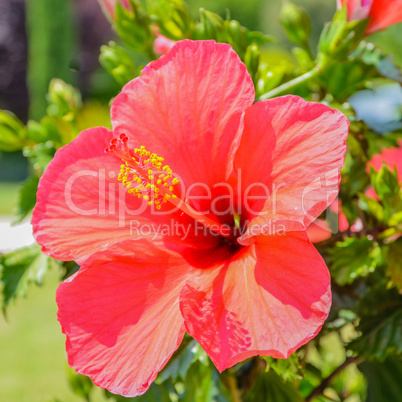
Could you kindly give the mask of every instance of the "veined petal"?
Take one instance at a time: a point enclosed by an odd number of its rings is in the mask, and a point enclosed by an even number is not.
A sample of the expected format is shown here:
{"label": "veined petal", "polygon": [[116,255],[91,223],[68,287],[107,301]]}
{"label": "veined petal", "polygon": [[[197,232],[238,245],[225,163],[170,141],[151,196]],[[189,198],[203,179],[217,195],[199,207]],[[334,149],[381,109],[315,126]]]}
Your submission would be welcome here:
{"label": "veined petal", "polygon": [[[146,149],[157,154],[165,160],[187,189],[191,184],[204,183],[211,189],[214,183],[225,180],[226,175],[232,166],[234,152],[242,126],[242,117],[244,110],[252,104],[255,96],[253,83],[244,64],[229,45],[210,41],[195,41],[185,40],[178,43],[165,55],[149,64],[142,72],[141,76],[128,83],[114,100],[111,111],[114,130],[118,134],[125,133],[130,137],[129,143],[136,147],[144,145]],[[205,190],[198,186],[191,195],[204,194]]]}
{"label": "veined petal", "polygon": [[144,240],[133,241],[127,240],[95,254],[86,261],[77,274],[60,285],[57,291],[58,319],[67,338],[66,343],[69,365],[79,372],[92,378],[96,385],[121,395],[133,397],[145,392],[180,344],[185,332],[182,318],[179,308],[179,294],[185,281],[192,276],[193,271],[184,259],[177,254],[156,246]]}
{"label": "veined petal", "polygon": [[329,272],[322,258],[316,250],[308,241],[304,232],[290,233],[285,236],[257,236],[254,244],[245,249],[223,268],[203,272],[196,282],[185,284],[180,297],[180,307],[185,323],[186,330],[198,341],[211,358],[220,372],[245,359],[255,355],[270,355],[276,358],[286,358],[318,333],[329,312],[331,301]]}
{"label": "veined petal", "polygon": [[[185,216],[173,215],[155,215],[145,202],[127,193],[123,185],[117,181],[121,160],[110,154],[106,154],[104,150],[112,138],[112,131],[99,127],[83,131],[73,142],[59,150],[47,168],[40,181],[37,196],[37,203],[33,212],[32,222],[34,235],[44,253],[61,260],[75,260],[80,263],[92,254],[122,240],[146,237],[160,243],[169,238],[169,242],[177,242],[181,244],[190,244],[194,239],[191,222],[187,221]],[[195,241],[197,245],[214,244],[217,240],[207,236],[196,236]]]}
{"label": "veined petal", "polygon": [[246,111],[244,132],[235,158],[234,169],[239,186],[243,198],[242,207],[242,218],[249,221],[249,228],[240,240],[246,244],[249,237],[262,233],[269,234],[285,231],[305,230],[334,199],[338,194],[340,178],[340,170],[343,166],[348,126],[347,118],[340,112],[318,103],[308,102],[297,96],[285,96],[269,100],[258,102]]}

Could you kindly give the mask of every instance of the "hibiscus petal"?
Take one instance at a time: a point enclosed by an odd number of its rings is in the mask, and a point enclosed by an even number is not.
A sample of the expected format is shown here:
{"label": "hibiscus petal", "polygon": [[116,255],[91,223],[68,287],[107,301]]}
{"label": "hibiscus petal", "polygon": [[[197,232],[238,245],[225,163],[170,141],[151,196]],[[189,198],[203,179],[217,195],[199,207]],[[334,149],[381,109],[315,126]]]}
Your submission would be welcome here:
{"label": "hibiscus petal", "polygon": [[343,0],[339,1],[337,6],[339,10],[342,6],[342,5],[346,3],[348,19],[350,21],[368,18],[373,1],[374,0]]}
{"label": "hibiscus petal", "polygon": [[180,307],[185,323],[186,330],[198,341],[212,359],[217,368],[221,371],[245,359],[255,355],[270,355],[276,358],[286,358],[318,333],[329,312],[331,301],[329,272],[322,258],[316,250],[308,241],[304,232],[279,236],[258,236],[254,245],[246,248],[229,263],[225,268],[205,271],[196,282],[186,284],[180,296]]}
{"label": "hibiscus petal", "polygon": [[242,218],[251,221],[248,229],[240,241],[245,242],[247,238],[262,233],[270,234],[284,230],[288,231],[303,230],[334,200],[338,193],[340,178],[340,170],[343,165],[349,123],[343,114],[322,104],[307,102],[296,96],[285,96],[269,100],[258,102],[246,111],[244,132],[235,159],[234,166],[240,192],[243,196],[243,204]]}
{"label": "hibiscus petal", "polygon": [[[253,83],[244,64],[229,45],[210,41],[195,41],[185,40],[178,43],[164,56],[148,65],[142,72],[141,76],[128,83],[114,100],[111,111],[114,130],[119,134],[125,133],[129,136],[131,145],[137,147],[141,145],[164,158],[166,162],[179,177],[186,188],[195,183],[204,183],[211,187],[216,182],[223,181],[232,164],[233,153],[242,125],[243,110],[252,104],[255,96]],[[193,189],[193,195],[204,192],[200,186]]]}
{"label": "hibiscus petal", "polygon": [[386,0],[374,0],[369,14],[370,20],[366,33],[367,35],[386,28],[391,25],[402,21],[402,0],[396,0],[392,1]]}
{"label": "hibiscus petal", "polygon": [[[112,138],[112,131],[99,127],[84,131],[71,143],[58,151],[46,170],[39,183],[36,206],[33,212],[32,224],[36,241],[41,245],[44,253],[61,260],[75,260],[80,263],[93,253],[119,241],[141,237],[147,237],[160,242],[169,238],[169,241],[189,244],[193,241],[192,232],[188,232],[186,236],[183,230],[189,231],[193,226],[182,217],[182,228],[174,225],[173,215],[154,215],[146,203],[134,196],[128,195],[125,188],[117,180],[121,160],[110,154],[106,154],[104,150]],[[214,244],[216,239],[197,236],[195,240],[199,246],[209,242]]]}
{"label": "hibiscus petal", "polygon": [[185,280],[191,276],[191,267],[178,255],[156,246],[144,240],[133,241],[127,240],[95,254],[86,261],[77,274],[60,285],[57,291],[58,319],[67,338],[66,345],[69,365],[79,372],[92,378],[96,385],[121,395],[133,397],[145,392],[180,344],[185,332],[179,308],[179,294]]}

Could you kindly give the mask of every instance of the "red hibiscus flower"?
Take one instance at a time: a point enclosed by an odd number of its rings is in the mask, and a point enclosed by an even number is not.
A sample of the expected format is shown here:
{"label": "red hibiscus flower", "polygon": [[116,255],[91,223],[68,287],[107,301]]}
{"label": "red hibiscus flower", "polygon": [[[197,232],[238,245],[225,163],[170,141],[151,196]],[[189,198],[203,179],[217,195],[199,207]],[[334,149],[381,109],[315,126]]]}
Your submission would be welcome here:
{"label": "red hibiscus flower", "polygon": [[348,12],[348,21],[370,18],[369,24],[366,31],[367,35],[372,34],[389,26],[402,21],[402,0],[338,0],[338,8],[341,8],[343,4],[346,4]]}
{"label": "red hibiscus flower", "polygon": [[105,15],[111,19],[112,20],[114,19],[114,15],[116,4],[118,1],[123,6],[128,9],[129,9],[129,0],[97,0],[100,4]]}
{"label": "red hibiscus flower", "polygon": [[96,384],[121,395],[134,396],[144,393],[180,344],[186,331],[198,341],[220,371],[254,355],[268,355],[284,359],[317,334],[326,318],[331,304],[330,277],[323,259],[307,239],[305,229],[337,196],[349,122],[343,114],[322,104],[307,102],[297,96],[286,96],[253,104],[255,95],[252,81],[245,66],[229,45],[206,41],[185,40],[176,44],[166,55],[148,65],[139,77],[128,83],[114,101],[111,110],[113,129],[95,128],[84,131],[70,144],[59,150],[40,181],[32,223],[36,239],[45,253],[63,260],[75,260],[83,265],[77,273],[59,286],[57,291],[58,319],[67,338],[68,363],[79,372],[91,377]]}

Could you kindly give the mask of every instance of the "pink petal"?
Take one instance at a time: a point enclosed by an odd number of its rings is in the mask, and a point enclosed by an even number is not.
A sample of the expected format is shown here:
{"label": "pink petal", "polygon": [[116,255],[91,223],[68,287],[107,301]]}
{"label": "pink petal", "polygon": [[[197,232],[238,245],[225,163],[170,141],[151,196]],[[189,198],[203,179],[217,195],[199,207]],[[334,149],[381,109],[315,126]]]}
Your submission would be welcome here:
{"label": "pink petal", "polygon": [[[44,253],[61,260],[75,260],[80,263],[93,253],[103,249],[114,243],[127,239],[133,239],[146,236],[156,242],[166,241],[190,244],[195,243],[202,247],[209,242],[213,245],[218,241],[209,237],[194,236],[191,222],[186,221],[186,217],[182,217],[180,221],[173,215],[153,215],[146,202],[126,193],[126,189],[117,180],[121,160],[110,154],[106,154],[104,150],[112,138],[112,131],[100,127],[83,131],[73,142],[58,151],[46,170],[40,181],[37,196],[37,203],[33,213],[32,224],[36,241],[41,245]],[[181,222],[184,229],[189,231],[186,237],[180,228],[176,230],[173,224]]]}
{"label": "pink petal", "polygon": [[348,21],[358,20],[367,18],[370,12],[371,6],[374,0],[342,0],[340,1],[338,0],[338,9],[342,8],[342,4],[346,3],[348,17]]}
{"label": "pink petal", "polygon": [[351,21],[370,18],[368,26],[366,30],[366,35],[372,34],[389,26],[402,21],[402,0],[392,0],[394,1],[386,0],[338,0],[338,9],[344,4],[346,3],[348,14],[348,20]]}
{"label": "pink petal", "polygon": [[332,234],[332,232],[328,222],[322,219],[318,219],[312,223],[307,229],[306,232],[311,243],[318,243],[327,239],[331,238]]}
{"label": "pink petal", "polygon": [[162,35],[157,35],[156,39],[154,41],[153,46],[154,52],[158,55],[162,55],[164,54],[173,47],[176,43],[176,41],[170,39]]}
{"label": "pink petal", "polygon": [[180,297],[180,308],[185,321],[186,330],[198,341],[211,358],[220,372],[245,359],[255,355],[270,355],[276,358],[286,358],[318,333],[328,314],[331,302],[330,283],[329,273],[323,260],[314,247],[309,243],[305,234],[301,232],[280,236],[258,236],[254,245],[244,249],[224,268],[204,271],[198,280],[185,285]]}
{"label": "pink petal", "polygon": [[[143,144],[146,149],[163,157],[165,161],[180,178],[186,189],[193,183],[205,183],[211,188],[214,183],[224,180],[231,165],[239,131],[242,127],[242,116],[244,109],[251,105],[255,97],[253,84],[245,66],[229,45],[210,41],[195,41],[185,40],[177,43],[166,55],[148,65],[143,71],[140,77],[128,83],[114,100],[111,111],[113,127],[118,134],[125,133],[129,136],[131,145],[137,147]],[[204,193],[199,186],[192,194]]]}
{"label": "pink petal", "polygon": [[95,384],[114,393],[132,397],[143,394],[180,344],[185,332],[179,308],[179,293],[185,281],[191,276],[193,271],[183,258],[176,254],[155,246],[144,240],[132,241],[128,240],[114,245],[105,251],[96,253],[87,260],[77,274],[60,285],[57,291],[58,319],[67,338],[66,345],[69,365],[79,372],[92,378]]}
{"label": "pink petal", "polygon": [[[328,239],[334,234],[338,232],[344,232],[349,228],[349,224],[345,214],[343,212],[340,199],[336,199],[329,207],[329,209],[332,214],[336,214],[337,220],[337,224],[330,226],[328,221],[324,219],[319,219],[315,220],[312,224],[308,226],[306,232],[311,243],[317,243]],[[355,227],[352,224],[351,231],[360,231],[353,228],[357,229],[358,225],[356,220]],[[331,221],[333,222],[334,217],[330,217]]]}
{"label": "pink petal", "polygon": [[370,20],[368,27],[365,34],[371,34],[377,31],[387,28],[387,27],[396,23],[402,22],[402,0],[396,0],[392,1],[388,0],[374,0],[369,14]]}
{"label": "pink petal", "polygon": [[342,113],[319,103],[307,102],[296,96],[285,96],[274,99],[258,102],[246,111],[244,132],[235,159],[234,167],[238,182],[242,184],[239,193],[243,195],[242,216],[245,220],[251,220],[248,230],[241,239],[244,243],[249,237],[263,233],[277,233],[285,231],[304,230],[334,200],[338,193],[340,178],[340,170],[343,165],[349,123]]}
{"label": "pink petal", "polygon": [[105,15],[111,19],[114,19],[114,13],[116,5],[117,1],[118,2],[124,7],[128,9],[129,9],[129,4],[128,0],[97,0],[100,4]]}

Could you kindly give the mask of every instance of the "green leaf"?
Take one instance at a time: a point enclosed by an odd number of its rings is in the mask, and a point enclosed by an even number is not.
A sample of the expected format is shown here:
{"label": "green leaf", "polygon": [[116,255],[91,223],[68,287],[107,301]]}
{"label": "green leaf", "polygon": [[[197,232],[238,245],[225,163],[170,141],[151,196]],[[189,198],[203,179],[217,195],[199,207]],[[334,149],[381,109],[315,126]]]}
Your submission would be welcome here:
{"label": "green leaf", "polygon": [[366,402],[395,402],[401,400],[402,390],[402,385],[401,381],[402,375],[402,364],[401,360],[393,356],[390,356],[382,363],[375,361],[366,361],[358,365],[359,370],[364,374],[367,379],[367,393]]}
{"label": "green leaf", "polygon": [[18,194],[17,205],[15,212],[15,217],[13,221],[14,224],[20,222],[31,212],[34,207],[36,203],[36,195],[39,179],[37,176],[32,176],[25,181],[20,189]]}
{"label": "green leaf", "polygon": [[336,12],[332,22],[325,26],[320,36],[319,45],[318,63],[323,67],[334,63],[334,60],[342,60],[358,46],[363,37],[369,21],[367,19],[348,22],[346,5]]}
{"label": "green leaf", "polygon": [[331,95],[340,102],[344,102],[355,92],[360,89],[365,89],[366,82],[372,77],[377,75],[377,72],[375,68],[371,66],[367,66],[360,62],[356,61],[346,61],[337,63],[327,68],[321,76],[321,85],[326,88]]}
{"label": "green leaf", "polygon": [[341,191],[344,196],[349,199],[360,192],[364,192],[369,184],[369,178],[366,172],[366,157],[360,141],[356,139],[353,135],[349,135],[347,139],[347,146],[348,148],[345,157],[345,162],[341,172],[342,173],[341,184]]}
{"label": "green leaf", "polygon": [[29,140],[35,143],[44,143],[48,141],[52,141],[57,143],[61,143],[61,134],[57,125],[55,118],[46,116],[39,122],[29,120],[27,124],[27,136]]}
{"label": "green leaf", "polygon": [[169,391],[170,391],[170,387],[166,383],[161,385],[157,385],[153,383],[145,394],[138,397],[132,399],[133,401],[144,402],[171,402],[172,399],[171,399]]}
{"label": "green leaf", "polygon": [[76,262],[72,261],[62,261],[64,262],[60,262],[61,267],[64,271],[64,272],[61,279],[64,280],[66,279],[78,271],[80,267]]}
{"label": "green leaf", "polygon": [[45,170],[47,166],[54,156],[55,152],[55,148],[53,143],[50,140],[45,143],[36,144],[32,147],[25,147],[23,152],[25,157],[27,157],[31,165],[36,176],[40,177]]}
{"label": "green leaf", "polygon": [[198,35],[202,36],[195,39],[214,39],[218,42],[222,42],[227,43],[228,41],[227,34],[226,36],[225,22],[218,14],[211,12],[202,8],[199,10],[200,16],[200,23],[197,28]]}
{"label": "green leaf", "polygon": [[[194,34],[195,39],[207,40],[208,39],[213,39],[218,42],[230,44],[238,54],[242,60],[244,60],[248,47],[252,45],[255,47],[265,43],[274,41],[273,37],[265,35],[259,32],[253,32],[242,26],[235,20],[225,20],[217,14],[201,8],[200,11],[200,23],[197,24]],[[257,69],[255,61],[253,63],[253,71]]]}
{"label": "green leaf", "polygon": [[384,163],[380,170],[377,173],[372,166],[370,172],[371,181],[376,193],[381,200],[385,202],[389,201],[398,195],[400,191],[400,187],[398,179],[398,175],[396,171],[391,171],[389,167]]}
{"label": "green leaf", "polygon": [[260,52],[258,47],[256,44],[252,44],[247,47],[244,58],[244,62],[246,66],[248,71],[253,79],[255,82],[255,78],[258,71],[260,58]]}
{"label": "green leaf", "polygon": [[49,91],[47,95],[47,99],[49,104],[47,110],[48,115],[62,118],[67,121],[71,121],[74,119],[77,112],[82,106],[81,94],[77,89],[60,79],[51,79],[49,87]]}
{"label": "green leaf", "polygon": [[31,282],[41,285],[44,276],[50,267],[49,262],[49,257],[45,256],[38,245],[33,246],[22,248],[0,256],[0,279],[3,286],[2,290],[3,300],[2,307],[4,311],[11,300],[13,300],[18,296],[26,297],[28,287]]}
{"label": "green leaf", "polygon": [[247,395],[245,401],[250,402],[301,402],[302,398],[298,390],[294,387],[292,383],[282,381],[281,377],[272,370],[267,371],[269,372],[262,372]]}
{"label": "green leaf", "polygon": [[137,402],[172,402],[171,394],[175,394],[174,388],[172,384],[165,382],[164,384],[158,385],[154,383],[151,384],[150,387],[146,393],[140,396],[132,398],[128,398],[118,395],[113,394],[105,389],[104,391],[106,398],[111,399],[117,402],[126,402],[130,401]]}
{"label": "green leaf", "polygon": [[347,347],[364,356],[370,359],[384,360],[389,354],[402,354],[402,344],[400,341],[402,338],[402,300],[395,288],[387,289],[382,287],[379,289],[371,290],[360,300],[360,321],[357,330],[361,332],[360,337],[350,343]]}
{"label": "green leaf", "polygon": [[[373,155],[381,153],[383,148],[398,147],[398,141],[400,138],[400,134],[395,133],[385,134],[381,135],[375,132],[366,129],[364,133],[365,138],[368,142],[369,147],[368,150],[368,156],[370,159]],[[365,126],[364,126],[359,131],[363,131]]]}
{"label": "green leaf", "polygon": [[390,217],[388,221],[388,225],[392,227],[393,226],[397,226],[401,224],[402,222],[402,211],[397,211],[399,212],[396,212]]}
{"label": "green leaf", "polygon": [[190,337],[186,336],[183,341],[179,348],[172,357],[159,375],[157,379],[161,382],[163,382],[169,378],[174,381],[180,378],[183,380],[185,379],[189,368],[194,361],[195,355],[195,349],[196,341]]}
{"label": "green leaf", "polygon": [[402,292],[402,238],[400,238],[390,245],[388,250],[387,257],[387,269],[386,271],[392,280],[392,282],[396,285],[398,289]]}
{"label": "green leaf", "polygon": [[401,70],[395,63],[392,56],[386,54],[379,48],[374,45],[370,42],[361,42],[354,52],[350,55],[352,59],[359,59],[365,64],[370,66],[374,66],[381,75],[392,80],[402,83],[402,75]]}
{"label": "green leaf", "polygon": [[75,395],[83,398],[89,402],[92,389],[93,389],[93,383],[89,377],[80,374],[75,372],[75,370],[67,366],[68,381]]}
{"label": "green leaf", "polygon": [[22,149],[26,142],[26,134],[24,126],[11,112],[0,110],[0,151],[12,152],[17,151]]}
{"label": "green leaf", "polygon": [[116,2],[115,15],[115,27],[118,34],[125,43],[134,50],[142,52],[147,51],[149,52],[152,48],[153,36],[151,33],[149,26],[151,22],[148,17],[144,12],[140,3],[136,0],[130,0],[130,4],[131,10],[128,10],[119,3],[121,2]]}
{"label": "green leaf", "polygon": [[129,81],[134,78],[138,75],[133,61],[126,49],[122,47],[117,45],[114,41],[110,41],[107,47],[106,45],[101,46],[101,52],[99,58],[100,63],[112,76],[121,86],[125,85]]}
{"label": "green leaf", "polygon": [[287,1],[282,4],[280,15],[280,21],[286,32],[290,41],[301,47],[305,49],[309,49],[308,41],[311,33],[311,24],[310,19],[304,8],[296,5],[289,1]]}
{"label": "green leaf", "polygon": [[359,207],[364,211],[374,216],[378,221],[383,222],[384,218],[384,209],[382,205],[376,200],[363,194],[359,194]]}
{"label": "green leaf", "polygon": [[161,34],[173,40],[177,41],[192,37],[195,26],[193,21],[188,11],[185,3],[181,0],[148,0],[147,2],[149,13],[152,19],[156,24]]}
{"label": "green leaf", "polygon": [[[224,21],[224,25],[227,39],[226,40],[234,49],[239,55],[244,60],[245,55],[248,45],[244,30],[244,29],[237,20]],[[257,47],[256,45],[253,46]],[[258,62],[257,67],[258,69]]]}
{"label": "green leaf", "polygon": [[272,42],[276,42],[276,40],[273,36],[264,34],[264,33],[257,31],[249,31],[247,28],[243,27],[245,37],[248,45],[250,45],[254,43],[258,45],[261,45]]}
{"label": "green leaf", "polygon": [[266,361],[269,368],[275,371],[275,373],[279,375],[282,379],[284,381],[294,382],[297,379],[301,378],[301,374],[300,369],[301,369],[299,359],[296,353],[292,353],[287,359],[275,359],[271,357],[261,357]]}
{"label": "green leaf", "polygon": [[372,241],[364,237],[362,238],[351,237],[342,242],[338,242],[333,250],[331,250],[331,260],[330,269],[331,273],[338,284],[343,285],[351,283],[359,277],[366,276],[370,273],[373,272],[377,264],[377,261],[372,251],[378,247]]}
{"label": "green leaf", "polygon": [[185,393],[180,400],[184,402],[199,402],[210,401],[214,400],[213,398],[217,393],[216,385],[213,378],[213,371],[214,369],[211,363],[207,364],[197,361],[191,367],[188,371],[185,381]]}
{"label": "green leaf", "polygon": [[259,63],[258,78],[256,85],[256,96],[257,98],[261,95],[268,92],[281,84],[294,70],[294,66],[288,62],[284,61],[279,64],[275,65],[268,65],[265,63]]}

